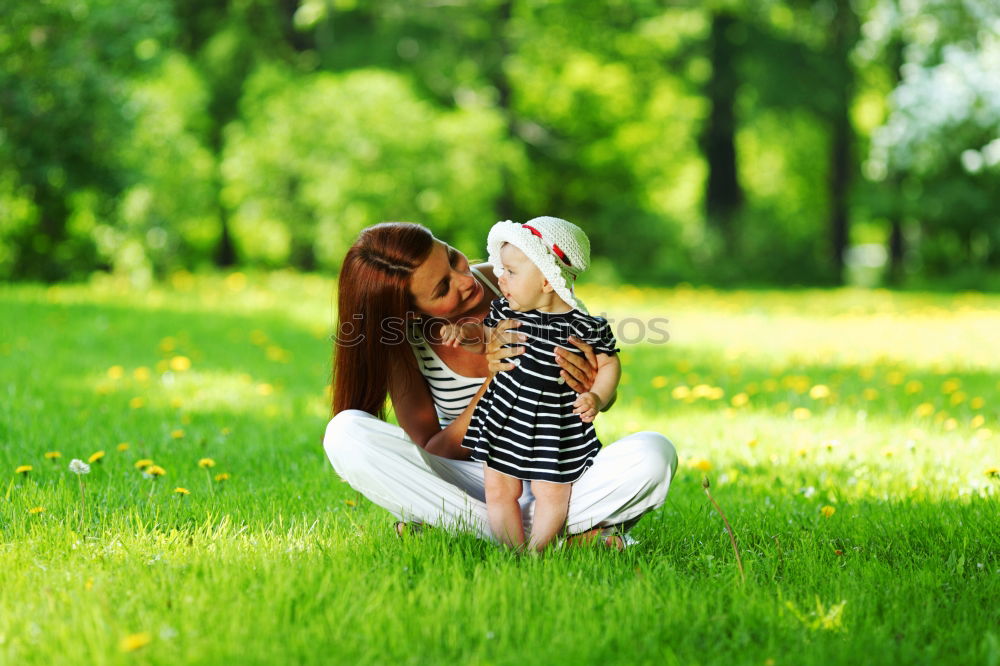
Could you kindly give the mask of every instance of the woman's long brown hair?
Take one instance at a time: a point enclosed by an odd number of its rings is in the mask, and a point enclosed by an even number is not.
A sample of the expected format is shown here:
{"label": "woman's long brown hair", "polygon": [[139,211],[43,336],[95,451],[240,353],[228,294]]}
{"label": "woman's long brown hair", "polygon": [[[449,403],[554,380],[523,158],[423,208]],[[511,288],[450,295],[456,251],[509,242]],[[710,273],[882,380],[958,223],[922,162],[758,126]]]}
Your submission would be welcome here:
{"label": "woman's long brown hair", "polygon": [[435,239],[428,229],[416,223],[386,222],[364,229],[347,253],[338,280],[338,319],[334,342],[332,410],[336,414],[347,409],[359,409],[384,419],[390,372],[393,367],[416,365],[405,333],[414,309],[409,285],[412,272],[429,256]]}

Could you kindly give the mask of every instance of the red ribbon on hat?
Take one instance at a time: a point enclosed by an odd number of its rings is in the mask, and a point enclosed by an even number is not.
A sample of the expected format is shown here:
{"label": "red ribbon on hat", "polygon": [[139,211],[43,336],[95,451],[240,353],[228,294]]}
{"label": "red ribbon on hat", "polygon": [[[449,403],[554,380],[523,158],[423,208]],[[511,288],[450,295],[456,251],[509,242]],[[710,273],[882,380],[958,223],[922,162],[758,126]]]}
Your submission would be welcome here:
{"label": "red ribbon on hat", "polygon": [[[568,266],[573,266],[561,248],[557,244],[553,243],[551,247],[552,251],[562,262]],[[526,228],[534,235],[540,238],[544,241],[544,239],[539,231],[533,227],[527,224],[522,224],[522,227]]]}

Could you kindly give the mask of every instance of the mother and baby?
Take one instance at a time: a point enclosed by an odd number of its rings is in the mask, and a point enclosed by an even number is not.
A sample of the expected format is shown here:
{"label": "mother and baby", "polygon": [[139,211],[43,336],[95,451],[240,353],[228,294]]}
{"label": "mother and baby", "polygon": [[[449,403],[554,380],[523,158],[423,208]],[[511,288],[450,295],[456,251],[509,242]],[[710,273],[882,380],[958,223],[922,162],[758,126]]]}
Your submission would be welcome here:
{"label": "mother and baby", "polygon": [[[339,276],[338,323],[334,354],[333,418],[326,429],[324,449],[337,473],[356,490],[397,517],[396,532],[428,525],[468,531],[517,549],[541,551],[565,533],[571,542],[599,541],[618,550],[633,542],[627,531],[646,513],[663,504],[677,467],[677,453],[668,439],[657,432],[638,432],[602,446],[592,426],[595,416],[613,405],[621,371],[614,337],[606,320],[590,316],[572,287],[575,279],[590,263],[590,243],[580,228],[560,218],[538,217],[525,223],[497,222],[487,236],[489,263],[472,266],[461,252],[440,240],[419,224],[383,223],[365,229],[347,253]],[[384,420],[387,395],[399,425]]]}

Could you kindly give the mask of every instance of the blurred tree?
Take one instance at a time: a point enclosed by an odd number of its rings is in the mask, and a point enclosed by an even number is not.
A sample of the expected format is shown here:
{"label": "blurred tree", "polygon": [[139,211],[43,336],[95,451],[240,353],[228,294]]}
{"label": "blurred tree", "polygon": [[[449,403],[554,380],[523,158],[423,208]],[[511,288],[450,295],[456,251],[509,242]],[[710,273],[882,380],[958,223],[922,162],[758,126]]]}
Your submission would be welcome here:
{"label": "blurred tree", "polygon": [[915,242],[913,250],[921,271],[931,280],[950,279],[954,285],[981,286],[984,274],[1000,266],[1000,128],[1000,6],[975,0],[944,4],[928,0],[898,4],[887,0],[875,3],[867,31],[875,57],[905,43],[898,84],[890,97],[890,112],[884,124],[875,132],[865,171],[872,181],[891,184],[896,195],[885,202],[884,210],[901,215],[902,235],[909,235]]}
{"label": "blurred tree", "polygon": [[295,28],[294,19],[299,4],[297,0],[274,2],[267,0],[173,0],[177,19],[181,28],[177,47],[192,58],[205,82],[209,94],[207,101],[207,122],[204,128],[204,140],[215,159],[217,167],[212,181],[216,192],[216,211],[219,221],[219,239],[214,258],[219,266],[229,266],[238,262],[229,221],[229,213],[221,198],[223,178],[220,170],[225,144],[225,128],[239,117],[239,106],[247,79],[256,68],[268,62],[299,63],[308,71],[315,65],[308,59],[297,56],[312,46],[305,33]]}
{"label": "blurred tree", "polygon": [[735,105],[740,79],[738,64],[740,57],[740,44],[746,40],[746,29],[740,24],[741,18],[728,8],[710,10],[710,32],[708,38],[708,49],[712,75],[705,87],[705,96],[710,109],[702,134],[702,145],[708,169],[705,197],[706,219],[722,238],[725,256],[735,259],[737,233],[736,224],[744,202],[744,195],[738,176],[735,134],[737,129]]}
{"label": "blurred tree", "polygon": [[[173,28],[168,5],[157,0],[52,0],[48,2],[7,2],[0,5],[0,96],[0,153],[5,154],[11,172],[5,176],[30,202],[32,213],[21,218],[24,223],[7,230],[8,270],[11,275],[42,280],[63,279],[91,267],[97,261],[90,228],[96,215],[109,214],[115,198],[130,178],[118,161],[132,118],[125,104],[126,79],[151,61]],[[76,229],[67,225],[75,215]]]}
{"label": "blurred tree", "polygon": [[492,209],[501,185],[500,169],[505,150],[502,116],[489,109],[443,110],[417,97],[405,77],[377,70],[359,71],[341,75],[323,72],[304,77],[274,66],[260,69],[249,81],[242,105],[244,119],[228,128],[223,168],[225,204],[231,209],[234,239],[242,257],[251,262],[269,266],[292,265],[335,269],[360,229],[382,219],[422,220],[450,242],[478,249],[493,219]]}

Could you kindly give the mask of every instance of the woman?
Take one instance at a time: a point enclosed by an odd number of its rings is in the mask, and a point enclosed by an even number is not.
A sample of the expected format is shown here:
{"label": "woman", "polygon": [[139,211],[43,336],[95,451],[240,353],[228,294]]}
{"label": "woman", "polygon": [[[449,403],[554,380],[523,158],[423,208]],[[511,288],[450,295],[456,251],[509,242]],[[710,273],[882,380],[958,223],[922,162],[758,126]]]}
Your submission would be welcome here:
{"label": "woman", "polygon": [[[339,278],[338,325],[334,353],[333,417],[327,428],[323,446],[335,470],[351,486],[402,520],[470,531],[492,540],[486,510],[482,464],[469,460],[469,450],[460,446],[477,400],[486,389],[488,375],[515,367],[510,359],[524,351],[523,347],[501,348],[504,343],[523,341],[511,319],[499,324],[484,357],[445,345],[439,332],[442,324],[482,320],[499,293],[491,265],[470,266],[464,254],[435,238],[424,226],[406,223],[382,223],[364,230],[346,255]],[[660,433],[640,431],[604,447],[572,490],[566,532],[584,540],[600,535],[608,545],[620,548],[631,542],[626,532],[643,514],[663,504],[678,463],[673,445]],[[584,356],[558,349],[556,359],[567,385],[579,393],[591,389],[598,367],[591,347],[579,340],[572,340]],[[526,535],[530,531],[534,500],[527,488],[520,500]],[[399,427],[385,421],[385,400],[389,395]]]}

